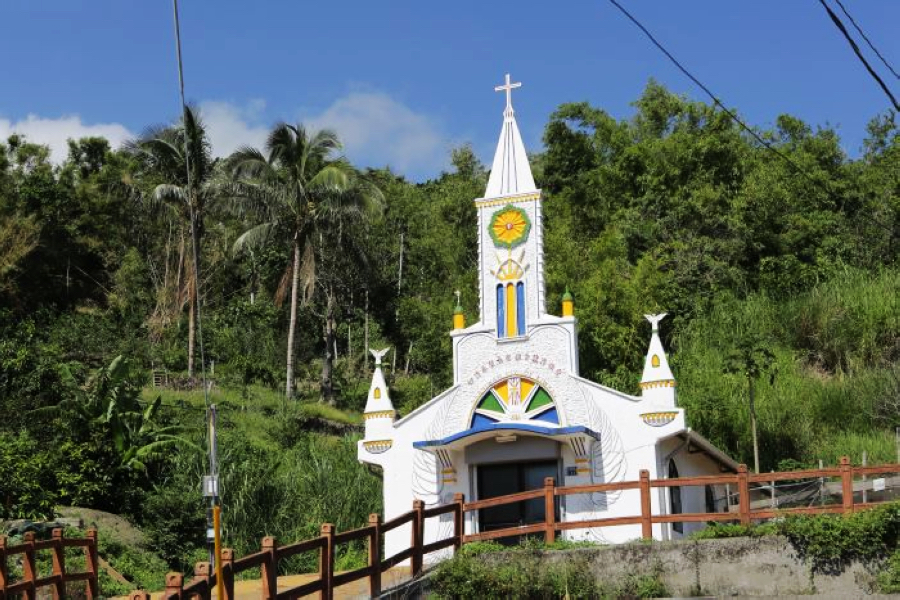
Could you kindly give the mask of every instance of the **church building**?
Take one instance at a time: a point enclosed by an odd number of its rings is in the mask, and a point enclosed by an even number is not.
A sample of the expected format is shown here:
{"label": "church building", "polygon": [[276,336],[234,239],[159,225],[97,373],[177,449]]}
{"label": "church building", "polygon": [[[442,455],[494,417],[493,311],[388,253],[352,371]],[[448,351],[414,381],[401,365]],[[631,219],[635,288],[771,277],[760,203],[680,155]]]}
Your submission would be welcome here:
{"label": "church building", "polygon": [[[358,445],[358,460],[382,468],[385,521],[409,511],[415,498],[430,506],[451,502],[456,493],[464,493],[468,502],[543,487],[545,477],[553,477],[559,487],[638,480],[640,470],[649,469],[651,479],[717,474],[738,469],[735,461],[685,425],[685,411],[676,403],[676,383],[659,336],[661,315],[647,315],[651,332],[638,396],[609,388],[579,376],[577,310],[568,291],[562,298],[562,315],[546,313],[541,190],[536,188],[512,107],[511,91],[522,84],[511,83],[507,74],[505,84],[495,88],[507,94],[503,122],[485,196],[474,200],[478,227],[479,277],[479,313],[477,322],[467,327],[459,305],[453,317],[453,386],[398,420],[381,367],[383,351],[375,352],[376,365],[365,411],[365,437]],[[640,515],[639,491],[627,491],[559,496],[556,508],[558,522]],[[727,502],[725,489],[695,486],[652,489],[653,514],[725,511]],[[466,534],[544,521],[544,500],[538,499],[468,513]],[[577,530],[564,531],[564,539],[616,543],[640,538],[640,524]],[[703,525],[695,523],[654,524],[652,533],[656,539],[676,539]],[[425,544],[452,536],[452,522],[429,519],[425,529]],[[402,527],[387,534],[386,557],[409,547],[409,529]]]}

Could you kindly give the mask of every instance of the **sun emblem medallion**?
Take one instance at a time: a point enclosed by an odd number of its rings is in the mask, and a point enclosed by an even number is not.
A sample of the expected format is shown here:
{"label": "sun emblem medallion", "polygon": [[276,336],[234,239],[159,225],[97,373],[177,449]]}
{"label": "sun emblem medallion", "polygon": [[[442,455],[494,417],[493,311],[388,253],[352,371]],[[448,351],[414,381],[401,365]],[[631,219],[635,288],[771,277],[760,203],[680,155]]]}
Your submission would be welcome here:
{"label": "sun emblem medallion", "polygon": [[508,205],[492,215],[489,231],[494,244],[499,247],[514,248],[526,240],[530,230],[531,224],[526,212],[523,209]]}

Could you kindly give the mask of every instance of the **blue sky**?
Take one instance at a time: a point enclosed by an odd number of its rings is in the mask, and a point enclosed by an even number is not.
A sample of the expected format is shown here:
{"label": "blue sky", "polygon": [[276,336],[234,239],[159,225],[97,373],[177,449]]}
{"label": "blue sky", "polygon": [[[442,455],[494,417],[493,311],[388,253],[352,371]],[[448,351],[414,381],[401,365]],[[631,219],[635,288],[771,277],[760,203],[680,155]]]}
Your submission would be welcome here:
{"label": "blue sky", "polygon": [[[201,107],[210,128],[216,153],[224,154],[242,144],[261,145],[267,128],[280,119],[336,128],[345,142],[347,155],[360,166],[386,166],[420,181],[448,166],[449,149],[468,141],[488,164],[501,124],[503,97],[492,90],[507,71],[524,86],[513,94],[519,124],[529,150],[538,150],[543,127],[552,111],[562,102],[586,100],[622,119],[632,114],[631,105],[651,77],[675,91],[701,100],[702,94],[605,0],[554,3],[458,0],[449,3],[397,0],[386,2],[209,1],[181,0],[181,16],[187,97]],[[178,114],[171,3],[166,0],[7,0],[0,8],[0,37],[6,58],[0,83],[0,136],[16,130],[51,146],[59,160],[67,137],[100,133],[117,142],[152,124],[168,122]],[[754,125],[769,126],[780,113],[791,113],[812,124],[836,126],[848,154],[858,154],[868,120],[888,108],[888,100],[859,63],[816,0],[762,0],[739,2],[716,0],[621,0],[696,75]],[[894,68],[900,68],[900,3],[892,0],[842,0]],[[900,83],[872,57],[887,83],[900,95]]]}

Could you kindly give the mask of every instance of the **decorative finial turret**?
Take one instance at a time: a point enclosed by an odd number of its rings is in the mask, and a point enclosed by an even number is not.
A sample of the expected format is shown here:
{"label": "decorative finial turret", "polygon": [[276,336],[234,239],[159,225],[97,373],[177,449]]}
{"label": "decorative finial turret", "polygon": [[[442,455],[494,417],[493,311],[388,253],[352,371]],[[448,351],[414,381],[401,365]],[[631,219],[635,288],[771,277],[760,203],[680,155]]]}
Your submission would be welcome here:
{"label": "decorative finial turret", "polygon": [[569,290],[568,285],[562,297],[562,317],[570,317],[574,316],[574,303],[572,295]]}
{"label": "decorative finial turret", "polygon": [[375,454],[387,451],[393,444],[393,423],[396,416],[396,412],[390,399],[389,392],[381,367],[383,358],[390,348],[385,348],[380,350],[369,349],[375,360],[375,367],[364,412],[365,430],[365,439],[361,442],[363,447],[367,452]]}
{"label": "decorative finial turret", "polygon": [[458,289],[455,292],[456,298],[456,304],[453,317],[453,330],[460,330],[465,328],[465,315],[460,301],[461,293]]}
{"label": "decorative finial turret", "polygon": [[675,379],[669,366],[665,352],[659,336],[659,323],[665,317],[667,313],[652,315],[644,315],[651,325],[652,329],[651,338],[645,362],[642,378],[640,384],[643,397],[662,407],[675,407]]}

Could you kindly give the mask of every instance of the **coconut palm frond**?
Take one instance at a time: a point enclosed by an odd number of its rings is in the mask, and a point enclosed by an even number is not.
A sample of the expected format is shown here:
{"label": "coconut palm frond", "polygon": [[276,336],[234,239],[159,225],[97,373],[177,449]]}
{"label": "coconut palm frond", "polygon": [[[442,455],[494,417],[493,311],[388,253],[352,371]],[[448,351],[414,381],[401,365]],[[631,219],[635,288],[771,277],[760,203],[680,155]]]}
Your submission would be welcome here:
{"label": "coconut palm frond", "polygon": [[232,253],[236,255],[245,250],[254,249],[263,247],[270,238],[272,233],[276,226],[275,222],[267,222],[253,227],[242,234],[236,239],[232,247]]}
{"label": "coconut palm frond", "polygon": [[275,174],[274,170],[267,159],[262,152],[255,148],[244,146],[235,151],[226,161],[226,168],[236,179],[264,179],[269,178]]}
{"label": "coconut palm frond", "polygon": [[308,189],[318,189],[325,192],[337,192],[339,193],[348,189],[353,181],[352,173],[342,165],[338,164],[330,164],[317,172],[308,183]]}
{"label": "coconut palm frond", "polygon": [[187,195],[182,187],[170,184],[161,184],[156,186],[151,197],[155,203],[161,203],[182,209],[187,206],[188,200]]}

